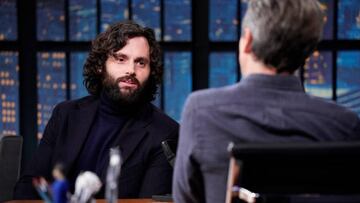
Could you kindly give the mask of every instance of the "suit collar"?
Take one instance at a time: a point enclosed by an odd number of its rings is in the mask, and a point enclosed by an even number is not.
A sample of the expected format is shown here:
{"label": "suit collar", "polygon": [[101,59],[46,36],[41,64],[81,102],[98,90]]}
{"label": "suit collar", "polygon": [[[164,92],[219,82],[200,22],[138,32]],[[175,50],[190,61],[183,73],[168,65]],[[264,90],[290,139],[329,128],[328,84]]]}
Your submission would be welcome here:
{"label": "suit collar", "polygon": [[242,86],[250,86],[258,88],[267,88],[283,90],[294,91],[304,91],[303,87],[299,78],[295,76],[291,75],[275,75],[255,74],[251,74],[241,80],[239,84]]}

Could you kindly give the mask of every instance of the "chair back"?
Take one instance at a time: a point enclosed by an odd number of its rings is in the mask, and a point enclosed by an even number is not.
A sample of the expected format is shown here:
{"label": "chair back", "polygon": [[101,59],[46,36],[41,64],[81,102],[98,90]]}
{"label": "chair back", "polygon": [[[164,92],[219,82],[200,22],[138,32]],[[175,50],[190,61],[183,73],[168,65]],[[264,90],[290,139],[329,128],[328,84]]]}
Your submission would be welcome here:
{"label": "chair back", "polygon": [[0,202],[11,200],[13,195],[13,190],[17,180],[18,180],[20,172],[21,158],[22,146],[23,140],[22,136],[12,136],[14,135],[8,136],[0,135]]}
{"label": "chair back", "polygon": [[267,196],[312,194],[315,195],[360,195],[360,142],[339,142],[337,143],[261,143],[229,144],[229,151],[231,156],[228,181],[227,202],[230,202],[234,194],[234,185],[256,193],[263,197]]}

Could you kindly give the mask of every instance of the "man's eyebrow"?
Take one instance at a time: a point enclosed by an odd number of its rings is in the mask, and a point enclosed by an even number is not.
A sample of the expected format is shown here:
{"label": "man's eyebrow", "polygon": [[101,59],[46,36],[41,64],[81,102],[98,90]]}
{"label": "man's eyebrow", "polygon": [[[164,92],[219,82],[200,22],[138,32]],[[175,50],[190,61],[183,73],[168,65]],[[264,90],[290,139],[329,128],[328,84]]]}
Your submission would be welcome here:
{"label": "man's eyebrow", "polygon": [[150,60],[146,57],[138,57],[134,59],[136,60],[134,61],[139,62],[140,61],[148,63],[149,61]]}
{"label": "man's eyebrow", "polygon": [[128,58],[129,57],[125,54],[121,53],[114,53],[112,56],[115,58],[120,58],[120,57],[124,58]]}

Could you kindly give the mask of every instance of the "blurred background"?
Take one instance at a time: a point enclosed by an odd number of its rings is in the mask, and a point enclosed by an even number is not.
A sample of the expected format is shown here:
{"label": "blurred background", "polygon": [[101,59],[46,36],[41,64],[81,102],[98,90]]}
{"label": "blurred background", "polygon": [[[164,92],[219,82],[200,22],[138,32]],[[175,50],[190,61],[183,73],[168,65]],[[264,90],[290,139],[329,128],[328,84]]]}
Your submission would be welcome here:
{"label": "blurred background", "polygon": [[[156,36],[164,51],[164,82],[154,103],[173,118],[179,121],[184,102],[189,93],[195,90],[234,84],[241,79],[237,57],[237,50],[240,33],[241,20],[247,7],[246,0],[90,0],[0,0],[0,134],[20,135],[24,136],[23,161],[28,160],[41,137],[54,105],[64,100],[75,99],[88,94],[83,85],[82,69],[93,38],[115,21],[130,19],[155,30]],[[326,13],[323,39],[317,50],[308,60],[306,64],[299,72],[299,76],[303,80],[305,89],[310,94],[334,101],[353,110],[360,116],[360,0],[321,0],[322,6]]]}

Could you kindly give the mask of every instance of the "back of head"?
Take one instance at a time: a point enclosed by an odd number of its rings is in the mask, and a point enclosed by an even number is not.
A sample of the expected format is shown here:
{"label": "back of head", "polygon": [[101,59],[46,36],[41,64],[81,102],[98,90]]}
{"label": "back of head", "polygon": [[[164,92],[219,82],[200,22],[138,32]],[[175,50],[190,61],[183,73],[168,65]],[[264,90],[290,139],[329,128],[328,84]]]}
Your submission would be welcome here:
{"label": "back of head", "polygon": [[293,73],[298,68],[304,65],[306,59],[314,50],[321,37],[324,23],[322,11],[318,0],[249,0],[248,8],[242,23],[242,29],[249,28],[253,38],[252,45],[252,51],[256,58],[266,65],[275,68],[278,73],[285,72]]}

